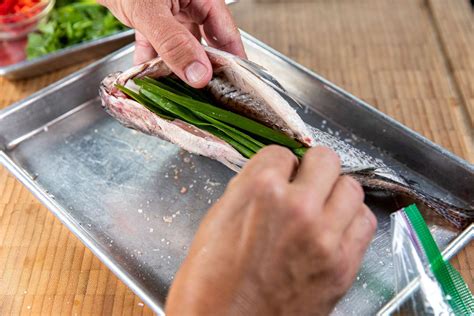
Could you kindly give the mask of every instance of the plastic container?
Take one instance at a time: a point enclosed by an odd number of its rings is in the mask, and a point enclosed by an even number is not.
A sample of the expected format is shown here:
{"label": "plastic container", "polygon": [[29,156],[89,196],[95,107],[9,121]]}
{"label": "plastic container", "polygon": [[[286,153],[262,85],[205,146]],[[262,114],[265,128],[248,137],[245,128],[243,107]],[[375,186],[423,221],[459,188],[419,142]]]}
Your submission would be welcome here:
{"label": "plastic container", "polygon": [[0,41],[11,40],[18,40],[23,38],[36,29],[38,22],[47,16],[54,6],[56,0],[42,0],[27,10],[26,11],[7,15],[0,15]]}

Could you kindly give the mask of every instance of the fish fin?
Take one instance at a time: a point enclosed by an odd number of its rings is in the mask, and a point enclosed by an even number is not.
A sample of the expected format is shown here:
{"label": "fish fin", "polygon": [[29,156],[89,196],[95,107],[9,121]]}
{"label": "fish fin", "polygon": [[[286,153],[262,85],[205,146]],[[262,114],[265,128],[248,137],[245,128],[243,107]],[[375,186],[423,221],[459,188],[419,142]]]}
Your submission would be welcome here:
{"label": "fish fin", "polygon": [[255,76],[266,83],[282,96],[293,108],[302,108],[302,105],[289,95],[286,89],[270,74],[268,72],[265,68],[250,61],[245,59],[237,58],[237,63],[244,68],[250,72]]}
{"label": "fish fin", "polygon": [[354,174],[372,176],[376,175],[381,178],[387,179],[396,183],[399,183],[404,185],[408,185],[408,183],[404,178],[397,174],[391,169],[387,167],[362,166],[352,167],[344,166],[343,164],[342,169],[342,174]]}
{"label": "fish fin", "polygon": [[271,86],[276,89],[281,91],[287,93],[287,92],[281,84],[270,74],[268,72],[265,68],[249,60],[245,59],[238,58],[237,61],[238,64],[252,73],[256,76],[265,81]]}
{"label": "fish fin", "polygon": [[342,171],[342,173],[345,174],[355,173],[362,174],[368,174],[375,171],[378,168],[371,166],[357,166],[357,167],[341,165]]}

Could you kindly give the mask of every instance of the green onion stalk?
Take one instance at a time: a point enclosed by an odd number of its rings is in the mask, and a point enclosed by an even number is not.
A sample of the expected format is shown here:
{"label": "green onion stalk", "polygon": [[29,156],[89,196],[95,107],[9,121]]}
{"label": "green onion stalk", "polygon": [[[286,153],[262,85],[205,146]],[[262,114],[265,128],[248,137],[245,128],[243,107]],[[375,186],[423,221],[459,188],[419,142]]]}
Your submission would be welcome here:
{"label": "green onion stalk", "polygon": [[245,157],[250,158],[268,144],[277,144],[288,148],[294,152],[298,157],[302,157],[308,149],[294,139],[281,132],[277,131],[246,117],[213,105],[209,97],[201,90],[195,89],[176,79],[170,77],[155,79],[145,77],[133,80],[139,88],[138,92],[133,91],[121,85],[116,85],[119,90],[157,115],[168,120],[178,119],[200,128],[223,140],[229,144]]}

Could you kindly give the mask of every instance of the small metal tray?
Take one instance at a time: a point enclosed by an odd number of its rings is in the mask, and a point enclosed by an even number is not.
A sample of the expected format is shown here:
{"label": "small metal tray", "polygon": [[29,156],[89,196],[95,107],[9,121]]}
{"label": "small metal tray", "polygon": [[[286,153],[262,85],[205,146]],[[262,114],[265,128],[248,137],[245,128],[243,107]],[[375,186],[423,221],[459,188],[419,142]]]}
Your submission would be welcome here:
{"label": "small metal tray", "polygon": [[104,56],[130,43],[134,40],[134,30],[127,30],[98,39],[86,42],[62,49],[44,56],[29,60],[22,61],[8,66],[0,67],[0,75],[10,79],[23,79],[36,76],[59,69],[88,60]]}
{"label": "small metal tray", "polygon": [[[102,111],[98,97],[98,84],[108,73],[129,68],[132,62],[133,47],[127,47],[15,104],[0,113],[0,161],[26,186],[121,279],[156,312],[160,315],[173,277],[184,257],[202,218],[210,206],[222,193],[233,172],[215,161],[186,153],[170,143],[127,129]],[[266,67],[304,107],[298,111],[307,123],[335,134],[375,157],[383,160],[394,169],[420,184],[432,194],[459,203],[472,204],[474,199],[474,167],[410,130],[322,78],[285,57],[247,34],[243,33],[244,42],[250,59]],[[409,202],[391,196],[371,194],[366,199],[379,221],[378,230],[352,288],[336,307],[334,315],[372,315],[388,304],[385,311],[398,307],[416,288],[416,284],[395,299],[392,261],[389,214]],[[448,255],[453,255],[472,239],[472,228],[462,234],[429,212],[425,216],[438,244],[443,249],[450,245]]]}

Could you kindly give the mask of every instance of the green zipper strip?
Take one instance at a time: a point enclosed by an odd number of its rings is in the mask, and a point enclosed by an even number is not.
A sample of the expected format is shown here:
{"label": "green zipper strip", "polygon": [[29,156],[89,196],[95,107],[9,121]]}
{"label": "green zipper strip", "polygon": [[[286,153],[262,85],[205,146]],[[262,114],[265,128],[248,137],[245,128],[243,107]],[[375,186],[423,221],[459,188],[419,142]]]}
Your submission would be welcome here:
{"label": "green zipper strip", "polygon": [[417,207],[413,204],[403,209],[415,231],[430,264],[430,268],[440,285],[445,296],[449,297],[448,301],[453,310],[456,315],[474,315],[474,297],[458,271],[454,269],[450,263],[444,259],[426,224]]}

